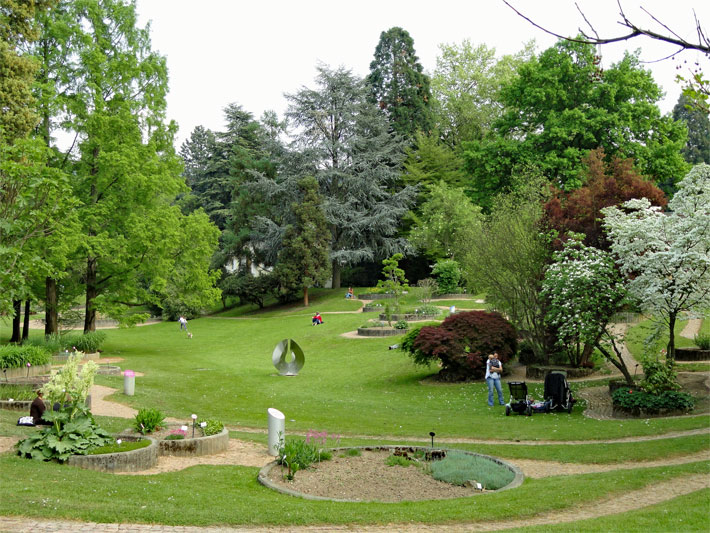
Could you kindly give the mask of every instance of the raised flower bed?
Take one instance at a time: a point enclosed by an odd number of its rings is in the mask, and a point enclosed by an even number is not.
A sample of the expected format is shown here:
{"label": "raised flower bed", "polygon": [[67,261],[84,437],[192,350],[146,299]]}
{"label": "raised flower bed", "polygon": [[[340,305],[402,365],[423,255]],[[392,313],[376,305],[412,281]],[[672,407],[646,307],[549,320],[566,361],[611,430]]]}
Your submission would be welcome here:
{"label": "raised flower bed", "polygon": [[[149,437],[140,437],[150,440],[151,444],[146,447],[123,452],[93,455],[73,455],[67,460],[67,464],[81,468],[107,472],[135,472],[150,469],[158,463],[159,450],[157,441]],[[137,440],[140,438],[126,435],[119,437],[124,440]]]}
{"label": "raised flower bed", "polygon": [[359,336],[372,337],[384,337],[397,335],[401,334],[406,333],[407,329],[397,329],[393,327],[387,326],[375,326],[363,328],[363,327],[358,328],[357,332]]}

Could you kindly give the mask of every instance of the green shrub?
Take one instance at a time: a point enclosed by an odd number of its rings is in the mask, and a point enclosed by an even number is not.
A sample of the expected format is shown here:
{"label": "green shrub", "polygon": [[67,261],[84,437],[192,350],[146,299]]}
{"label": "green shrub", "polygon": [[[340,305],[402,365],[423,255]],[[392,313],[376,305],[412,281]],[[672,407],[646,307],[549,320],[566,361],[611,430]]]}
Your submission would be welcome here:
{"label": "green shrub", "polygon": [[700,334],[695,335],[694,340],[696,346],[703,350],[710,350],[710,334],[698,333]]}
{"label": "green shrub", "polygon": [[354,457],[358,457],[362,455],[362,453],[360,449],[356,448],[350,448],[341,456]]}
{"label": "green shrub", "polygon": [[401,330],[405,330],[408,328],[408,324],[406,320],[399,320],[394,324],[394,328],[397,329]]}
{"label": "green shrub", "polygon": [[31,385],[2,385],[0,388],[0,400],[7,400],[11,398],[15,401],[32,401],[36,396],[35,387]]}
{"label": "green shrub", "polygon": [[64,407],[57,411],[47,410],[42,417],[53,424],[17,443],[18,456],[45,461],[55,460],[63,463],[72,455],[85,455],[95,448],[109,444],[113,439],[108,433],[97,425],[86,406],[74,405],[68,407]]}
{"label": "green shrub", "polygon": [[0,368],[8,369],[26,367],[28,362],[32,366],[44,365],[50,363],[51,359],[51,352],[42,346],[28,345],[19,346],[9,345],[0,347]]}
{"label": "green shrub", "polygon": [[403,456],[393,455],[389,455],[385,460],[385,464],[388,466],[399,466],[408,467],[413,464],[414,464],[412,460],[407,457]]}
{"label": "green shrub", "polygon": [[204,428],[202,428],[204,436],[208,436],[213,435],[221,433],[224,428],[224,424],[220,421],[215,419],[200,419],[197,424],[201,426],[203,422],[206,424]]}
{"label": "green shrub", "polygon": [[414,342],[423,326],[434,326],[438,325],[438,322],[426,322],[428,323],[419,324],[411,328],[404,336],[400,344],[400,349],[408,354],[416,365],[427,366],[438,359],[437,358],[414,348]]}
{"label": "green shrub", "polygon": [[465,481],[474,480],[482,484],[486,490],[496,490],[505,486],[514,480],[515,474],[509,469],[487,458],[466,454],[462,452],[450,451],[444,459],[431,462],[430,467],[431,473],[434,479],[457,485],[464,485]]}
{"label": "green shrub", "polygon": [[62,343],[65,350],[71,350],[75,349],[85,353],[94,353],[99,351],[106,338],[106,334],[100,330],[79,335],[70,335],[66,336],[62,339]]}
{"label": "green shrub", "polygon": [[308,442],[304,439],[289,439],[282,443],[279,449],[278,463],[287,467],[286,479],[292,480],[297,471],[304,469],[314,463],[331,459],[332,455],[330,452],[320,450],[315,443]]}
{"label": "green shrub", "polygon": [[134,429],[144,435],[160,429],[165,419],[165,415],[157,409],[151,408],[141,408],[135,417],[134,424]]}
{"label": "green shrub", "polygon": [[43,347],[51,353],[56,353],[64,350],[63,337],[58,334],[52,334],[41,337],[32,337],[24,341],[23,345],[30,345]]}
{"label": "green shrub", "polygon": [[642,356],[641,363],[645,378],[641,381],[640,385],[643,390],[654,395],[659,395],[665,391],[679,390],[680,386],[677,381],[677,377],[674,360],[669,358],[663,359],[652,356]]}
{"label": "green shrub", "polygon": [[452,259],[438,261],[432,269],[432,274],[436,280],[439,294],[449,294],[457,292],[461,276],[461,270],[459,264],[453,260]]}
{"label": "green shrub", "polygon": [[620,407],[624,410],[635,413],[645,412],[650,413],[657,413],[662,410],[672,410],[689,411],[693,409],[695,401],[693,397],[689,394],[675,391],[665,391],[659,394],[652,394],[648,392],[634,390],[624,387],[613,392],[612,397],[614,406]]}

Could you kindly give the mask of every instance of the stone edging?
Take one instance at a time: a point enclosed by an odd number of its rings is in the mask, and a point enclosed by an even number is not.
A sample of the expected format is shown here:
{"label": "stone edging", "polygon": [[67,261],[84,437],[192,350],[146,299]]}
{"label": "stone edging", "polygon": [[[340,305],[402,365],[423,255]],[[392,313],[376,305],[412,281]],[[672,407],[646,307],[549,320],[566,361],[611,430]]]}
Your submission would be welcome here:
{"label": "stone edging", "polygon": [[222,432],[214,435],[176,440],[161,440],[158,442],[159,448],[159,455],[164,456],[174,456],[181,457],[210,455],[226,451],[229,446],[229,433],[227,429],[223,428]]}
{"label": "stone edging", "polygon": [[675,356],[676,360],[681,361],[699,361],[710,360],[710,350],[703,350],[699,348],[675,348]]}
{"label": "stone edging", "polygon": [[[424,320],[438,318],[440,315],[440,313],[436,314],[424,314],[409,313],[405,314],[390,314],[390,320],[395,321],[403,320],[407,321],[411,321]],[[387,314],[380,314],[379,317],[380,321],[387,321]]]}
{"label": "stone edging", "polygon": [[[278,466],[278,461],[273,461],[261,469],[257,478],[258,482],[271,489],[281,493],[310,500],[340,502],[363,503],[363,500],[358,500],[331,498],[310,495],[283,487],[272,482],[267,476],[273,467]],[[447,451],[457,451],[469,455],[486,458],[498,464],[507,468],[513,472],[515,476],[512,482],[503,487],[494,491],[486,491],[486,493],[498,492],[515,488],[523,484],[524,476],[521,470],[514,465],[498,458],[487,455],[461,450],[457,450],[443,449]],[[385,445],[381,446],[368,446],[346,447],[331,448],[327,451],[338,452],[353,449],[359,449],[365,451],[383,451],[401,449],[403,448],[415,450],[428,451],[432,449],[428,447]]]}
{"label": "stone edging", "polygon": [[408,331],[404,329],[401,330],[392,328],[379,328],[373,327],[371,328],[358,328],[357,332],[359,336],[374,337],[382,337],[393,336],[406,333]]}
{"label": "stone edging", "polygon": [[9,379],[33,377],[51,373],[51,366],[48,362],[47,364],[27,367],[26,366],[15,368],[9,368],[3,369],[2,375],[2,379],[9,380]]}
{"label": "stone edging", "polygon": [[[151,441],[150,445],[146,447],[125,452],[93,455],[73,455],[67,460],[67,464],[81,468],[107,472],[135,472],[149,469],[158,464],[159,449],[157,441],[149,437],[142,437]],[[127,440],[132,438],[124,435],[122,438]]]}

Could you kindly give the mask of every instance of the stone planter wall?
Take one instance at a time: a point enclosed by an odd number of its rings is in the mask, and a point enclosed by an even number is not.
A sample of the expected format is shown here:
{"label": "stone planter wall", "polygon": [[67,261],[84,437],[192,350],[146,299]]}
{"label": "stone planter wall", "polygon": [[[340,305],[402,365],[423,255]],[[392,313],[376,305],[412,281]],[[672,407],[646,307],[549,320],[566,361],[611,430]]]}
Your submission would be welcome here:
{"label": "stone planter wall", "polygon": [[[159,455],[164,456],[178,456],[182,457],[189,456],[199,456],[216,454],[227,450],[229,445],[229,432],[225,427],[221,433],[214,435],[192,438],[187,437],[180,440],[161,440],[158,442],[159,448]],[[191,428],[188,428],[188,435],[191,435]]]}
{"label": "stone planter wall", "polygon": [[18,368],[11,368],[3,369],[2,375],[0,375],[0,379],[6,380],[31,377],[50,373],[51,367],[50,363],[43,365],[39,365],[27,367],[25,366]]}
{"label": "stone planter wall", "polygon": [[699,348],[675,348],[675,356],[676,360],[685,361],[689,361],[710,360],[710,350],[703,350]]}
{"label": "stone planter wall", "polygon": [[[423,314],[410,313],[406,314],[391,314],[391,321],[395,321],[404,320],[408,321],[423,320],[431,319],[436,318],[440,315],[436,314]],[[386,314],[380,314],[378,318],[382,321],[388,320]]]}
{"label": "stone planter wall", "polygon": [[452,293],[447,294],[437,295],[432,296],[432,299],[444,300],[448,299],[463,298],[468,298],[471,296],[467,294]]}
{"label": "stone planter wall", "polygon": [[394,298],[394,294],[384,293],[371,293],[367,294],[361,294],[357,296],[358,299],[363,300],[372,300],[387,299]]}
{"label": "stone planter wall", "polygon": [[393,336],[406,333],[407,330],[402,330],[386,327],[381,328],[358,328],[357,332],[359,336],[376,337],[382,337]]}
{"label": "stone planter wall", "polygon": [[526,368],[526,378],[531,379],[537,379],[544,380],[547,374],[552,371],[565,371],[568,378],[579,378],[589,376],[594,372],[594,369],[586,368],[573,368],[557,366],[528,365]]}
{"label": "stone planter wall", "polygon": [[[76,455],[72,456],[68,459],[67,464],[81,468],[107,472],[135,472],[149,469],[156,465],[158,461],[159,450],[157,442],[153,439],[148,437],[144,437],[151,441],[150,445],[146,447],[126,452],[95,455]],[[123,440],[130,440],[132,437],[123,436]]]}
{"label": "stone planter wall", "polygon": [[362,308],[362,312],[364,313],[369,312],[381,312],[384,308],[380,306],[367,306],[367,305]]}
{"label": "stone planter wall", "polygon": [[[72,352],[59,352],[52,355],[52,362],[55,364],[61,364],[65,363],[68,359]],[[100,352],[95,352],[93,353],[85,353],[81,360],[86,361],[90,360],[97,361],[99,360],[101,356]]]}

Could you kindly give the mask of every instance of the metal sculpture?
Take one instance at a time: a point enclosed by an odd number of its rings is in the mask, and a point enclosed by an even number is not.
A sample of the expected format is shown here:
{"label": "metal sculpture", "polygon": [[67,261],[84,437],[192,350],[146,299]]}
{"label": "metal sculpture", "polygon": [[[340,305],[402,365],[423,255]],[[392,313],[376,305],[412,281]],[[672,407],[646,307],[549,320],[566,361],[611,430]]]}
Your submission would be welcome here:
{"label": "metal sculpture", "polygon": [[272,355],[272,361],[281,376],[296,376],[305,363],[305,358],[302,350],[298,344],[292,339],[283,339],[275,348]]}

